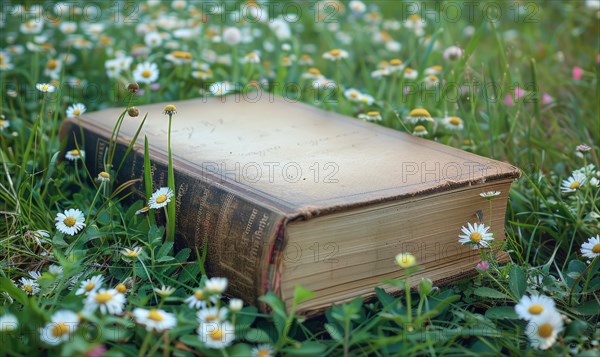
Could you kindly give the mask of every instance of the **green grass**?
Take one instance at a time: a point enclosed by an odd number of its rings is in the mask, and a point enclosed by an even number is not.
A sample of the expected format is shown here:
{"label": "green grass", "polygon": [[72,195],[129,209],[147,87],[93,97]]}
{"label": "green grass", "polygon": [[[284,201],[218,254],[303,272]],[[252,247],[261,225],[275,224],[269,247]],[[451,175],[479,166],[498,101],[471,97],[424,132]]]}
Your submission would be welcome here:
{"label": "green grass", "polygon": [[[76,34],[90,42],[91,49],[85,50],[50,22],[44,22],[46,50],[33,51],[36,34],[22,33],[19,28],[27,16],[6,16],[0,45],[7,70],[0,71],[2,119],[10,125],[0,130],[0,228],[1,256],[0,287],[0,316],[15,315],[19,322],[17,331],[0,331],[3,344],[0,355],[62,354],[75,356],[95,348],[106,349],[113,355],[220,355],[248,355],[258,344],[269,344],[275,352],[285,355],[381,355],[566,354],[593,355],[598,352],[599,260],[582,258],[581,245],[600,232],[599,192],[591,180],[598,177],[600,132],[599,108],[598,15],[582,2],[523,2],[517,17],[513,2],[481,2],[469,20],[466,11],[454,22],[446,12],[428,20],[422,35],[395,25],[407,19],[407,7],[392,1],[368,2],[369,10],[387,22],[371,22],[330,6],[301,5],[302,15],[291,26],[293,38],[279,39],[266,23],[254,22],[239,26],[261,31],[254,39],[233,46],[208,40],[227,26],[234,26],[230,17],[209,16],[201,27],[198,12],[172,9],[170,2],[157,6],[119,7],[117,20],[114,6],[107,3],[100,10],[104,29],[96,34],[88,32],[93,22],[75,14]],[[198,338],[195,311],[183,301],[208,281],[204,270],[205,248],[173,250],[172,229],[156,225],[153,212],[136,214],[146,203],[127,201],[132,183],[103,183],[92,177],[82,161],[64,161],[65,143],[59,142],[57,133],[69,104],[84,103],[89,111],[112,107],[127,109],[133,105],[180,100],[207,95],[210,83],[225,81],[242,84],[267,78],[261,89],[281,94],[284,83],[299,83],[301,90],[286,93],[310,104],[356,117],[361,113],[378,110],[384,118],[379,124],[411,133],[415,126],[402,120],[415,107],[426,108],[437,121],[426,124],[429,139],[511,163],[523,170],[523,177],[513,184],[506,216],[506,242],[497,246],[510,254],[510,263],[499,266],[485,249],[481,258],[489,260],[490,268],[473,279],[437,290],[425,279],[413,293],[392,296],[377,288],[375,301],[356,300],[329,308],[323,316],[306,320],[285,307],[272,292],[260,298],[273,312],[261,314],[250,305],[226,318],[235,328],[235,340],[225,349],[211,349]],[[191,39],[173,39],[176,49],[190,52],[194,60],[210,67],[211,79],[196,79],[190,72],[208,69],[170,63],[164,57],[172,51],[165,45],[153,48],[115,76],[107,78],[105,64],[120,50],[128,54],[145,42],[135,26],[160,23],[155,17],[170,12],[180,19],[191,19],[198,31]],[[66,342],[53,346],[41,341],[39,331],[57,310],[83,311],[84,299],[68,288],[96,274],[103,274],[106,288],[123,284],[127,289],[127,303],[122,314],[106,315],[98,312],[85,314]],[[557,310],[567,318],[556,342],[545,352],[532,347],[525,332],[527,322],[518,318],[514,308],[523,295],[543,294],[555,300]],[[376,98],[372,105],[351,102],[338,90],[315,90],[303,75],[309,67],[315,67],[326,77],[337,81],[342,90],[355,88]],[[131,315],[135,307],[162,309],[175,315],[178,325],[165,333],[148,332]],[[160,70],[158,90],[141,83],[144,95],[132,96],[124,89],[133,77],[133,65],[146,61],[157,63]],[[54,228],[56,214],[72,207],[83,211],[86,227],[72,237]],[[415,81],[406,78],[400,72],[380,79],[370,77],[380,62],[398,58],[420,73]],[[207,49],[223,55],[260,50],[261,64],[242,64],[237,57],[230,64],[207,61]],[[587,181],[574,193],[561,192],[562,181],[589,164],[595,168],[582,172]],[[441,64],[441,89],[422,91],[426,68]],[[28,297],[19,281],[31,271],[41,271],[38,293]],[[322,58],[322,54],[336,47],[348,51],[349,58],[334,63]],[[503,15],[496,23],[488,21],[480,9],[499,3]],[[442,52],[454,44],[465,50],[461,59],[446,62]],[[443,127],[444,116],[460,116],[465,128],[457,131]],[[114,178],[124,159],[109,154],[105,168]],[[60,91],[42,94],[34,86],[57,79]],[[403,48],[393,53],[373,35],[397,41]],[[45,71],[50,60],[62,60],[62,68],[52,77]],[[294,305],[312,297],[312,293],[297,286]],[[516,86],[525,90],[525,96],[508,105],[505,96],[513,94]],[[172,296],[162,297],[154,290],[164,284],[176,288]],[[151,174],[146,163],[145,193],[152,195]],[[140,247],[141,255],[127,259],[120,251]],[[301,54],[309,53],[315,64],[300,64]],[[447,89],[456,88],[476,88],[457,96]],[[404,280],[386,282],[405,292]],[[572,77],[574,66],[584,69],[580,80]],[[217,299],[208,304],[229,309],[225,301]],[[80,87],[66,84],[74,78],[88,83]],[[591,151],[576,152],[576,145],[589,144]],[[62,266],[62,274],[50,273],[50,265]],[[74,64],[64,62],[65,54],[75,55]],[[292,58],[291,67],[281,65],[285,57]],[[274,12],[284,9],[284,2],[273,5]],[[405,95],[403,86],[417,89]],[[290,51],[280,49],[283,43],[290,45]],[[8,2],[5,13],[15,10]],[[173,203],[167,210],[174,217]],[[227,10],[238,6],[230,1]],[[544,93],[554,98],[545,102]]]}

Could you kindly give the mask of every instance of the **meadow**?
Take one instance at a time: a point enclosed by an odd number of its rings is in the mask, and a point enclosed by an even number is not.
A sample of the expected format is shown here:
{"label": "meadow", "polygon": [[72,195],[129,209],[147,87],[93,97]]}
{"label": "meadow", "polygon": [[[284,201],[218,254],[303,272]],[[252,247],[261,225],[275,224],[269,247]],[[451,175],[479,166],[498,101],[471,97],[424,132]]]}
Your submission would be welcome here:
{"label": "meadow", "polygon": [[[600,127],[600,1],[448,1],[423,3],[414,1],[149,1],[102,2],[2,1],[0,51],[0,233],[0,355],[162,356],[389,355],[558,355],[597,356],[600,348],[600,206],[599,169]],[[110,156],[106,171],[92,178],[82,160],[86,153],[59,140],[57,131],[64,119],[104,108],[123,107],[122,121],[129,116],[159,115],[177,121],[176,107],[166,106],[164,113],[139,113],[136,105],[233,94],[249,97],[258,92],[273,93],[513,164],[523,172],[511,189],[505,224],[506,241],[498,241],[486,225],[456,227],[456,239],[480,247],[481,261],[474,266],[476,277],[438,288],[427,279],[408,292],[403,279],[387,282],[404,291],[397,297],[375,288],[377,299],[333,305],[321,316],[308,319],[287,308],[272,292],[260,299],[272,308],[268,315],[239,299],[227,298],[227,279],[206,276],[202,255],[187,249],[173,249],[175,206],[172,181],[164,188],[146,186],[147,201],[129,202],[129,183],[115,182],[114,174],[121,158]],[[419,261],[408,252],[397,252],[398,269],[407,277],[419,268]],[[498,264],[489,247],[509,253],[509,263]],[[297,286],[294,298],[296,303],[312,297],[312,292]],[[170,225],[157,224],[153,213],[164,208]],[[482,193],[482,199],[494,200],[495,193]]]}

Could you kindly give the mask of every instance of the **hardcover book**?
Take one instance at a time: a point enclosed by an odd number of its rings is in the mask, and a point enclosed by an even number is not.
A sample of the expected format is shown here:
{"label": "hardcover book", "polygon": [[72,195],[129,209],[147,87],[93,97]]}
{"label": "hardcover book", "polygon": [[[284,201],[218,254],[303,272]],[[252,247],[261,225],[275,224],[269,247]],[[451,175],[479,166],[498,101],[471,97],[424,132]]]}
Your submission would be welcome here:
{"label": "hardcover book", "polygon": [[[176,183],[177,231],[176,240],[192,248],[208,246],[206,268],[209,275],[229,278],[229,293],[257,305],[257,297],[274,290],[289,305],[296,283],[316,292],[316,297],[299,305],[299,311],[312,311],[359,296],[369,296],[383,280],[403,276],[393,257],[398,253],[409,252],[415,255],[422,269],[411,277],[413,285],[425,276],[440,284],[471,274],[479,260],[479,252],[457,242],[461,226],[477,222],[490,223],[496,240],[504,239],[504,218],[510,184],[520,173],[516,167],[431,141],[280,97],[264,94],[257,100],[235,96],[175,102],[177,109],[172,122],[172,144]],[[121,183],[134,178],[144,179],[144,135],[148,138],[155,189],[166,185],[168,118],[162,113],[165,103],[141,106],[138,118],[125,117],[119,134],[116,158],[124,154],[147,111],[148,116],[132,152],[116,180]],[[113,128],[124,108],[113,108],[90,113],[66,121],[61,130],[61,137],[84,144],[87,165],[93,176],[104,169],[104,159]],[[491,204],[478,195],[487,191],[501,191]],[[145,200],[144,185],[142,181],[132,188]]]}

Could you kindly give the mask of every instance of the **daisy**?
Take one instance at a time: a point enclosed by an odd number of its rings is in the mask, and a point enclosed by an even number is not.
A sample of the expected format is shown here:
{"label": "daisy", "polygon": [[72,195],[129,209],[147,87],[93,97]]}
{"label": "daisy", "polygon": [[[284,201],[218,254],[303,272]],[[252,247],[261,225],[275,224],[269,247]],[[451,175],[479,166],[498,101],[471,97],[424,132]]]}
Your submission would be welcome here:
{"label": "daisy", "polygon": [[591,150],[591,147],[587,145],[583,144],[576,146],[576,150],[582,152],[586,152]]}
{"label": "daisy", "polygon": [[440,82],[438,77],[436,75],[432,74],[429,74],[424,80],[425,88],[430,89],[435,87],[439,85]]}
{"label": "daisy", "polygon": [[160,72],[156,63],[145,62],[138,64],[133,72],[133,76],[135,81],[141,83],[145,83],[149,84],[157,80]]}
{"label": "daisy", "polygon": [[233,325],[226,321],[225,322],[213,323],[201,323],[198,328],[198,332],[200,339],[208,348],[219,349],[226,347],[232,343],[235,338],[235,330]]}
{"label": "daisy", "polygon": [[371,78],[380,78],[384,77],[389,76],[391,72],[390,71],[388,68],[381,68],[371,72]]}
{"label": "daisy", "polygon": [[101,290],[91,291],[86,297],[84,309],[87,312],[95,312],[99,307],[102,314],[112,314],[114,315],[122,313],[124,305],[126,301],[125,295],[119,292],[115,289],[99,289]]}
{"label": "daisy", "polygon": [[483,192],[479,194],[481,197],[486,199],[489,200],[493,199],[493,198],[498,196],[502,193],[499,191],[489,191],[487,192]]}
{"label": "daisy", "polygon": [[147,47],[153,48],[157,47],[161,45],[163,40],[161,35],[157,32],[148,32],[144,37],[144,41]]}
{"label": "daisy", "polygon": [[335,81],[328,79],[324,77],[322,77],[313,81],[312,84],[313,88],[320,90],[334,89],[337,87],[337,83]]}
{"label": "daisy", "polygon": [[51,318],[51,321],[45,325],[45,327],[39,329],[40,336],[40,340],[49,345],[56,346],[68,340],[70,336],[78,327],[80,320],[79,316],[74,312],[66,310],[59,310],[54,313]]}
{"label": "daisy", "polygon": [[0,119],[0,130],[2,130],[10,126],[10,122],[8,120]]}
{"label": "daisy", "polygon": [[171,329],[175,327],[177,323],[177,321],[174,314],[165,311],[160,309],[152,309],[148,310],[140,308],[135,308],[133,311],[134,318],[138,324],[145,325],[147,331],[153,331],[160,332]]}
{"label": "daisy", "polygon": [[311,67],[306,72],[302,74],[302,78],[307,79],[316,79],[325,78],[317,68]]}
{"label": "daisy", "polygon": [[302,54],[299,59],[298,64],[303,65],[310,66],[314,64],[314,60],[313,59],[310,55],[306,54]]}
{"label": "daisy", "polygon": [[110,174],[107,172],[103,171],[99,173],[97,179],[101,182],[109,182],[110,180]]}
{"label": "daisy", "polygon": [[81,115],[86,112],[86,107],[84,104],[80,103],[76,103],[68,107],[67,112],[66,110],[67,117],[71,118],[72,117],[77,117]]}
{"label": "daisy", "polygon": [[416,265],[416,260],[415,256],[409,253],[401,253],[397,255],[396,254],[395,260],[396,258],[396,262],[401,268],[405,269],[413,266]]}
{"label": "daisy", "polygon": [[122,251],[121,249],[121,253],[124,257],[129,258],[135,259],[139,257],[143,250],[142,247],[137,247],[135,246],[131,248],[133,249],[125,248]]}
{"label": "daisy", "polygon": [[425,126],[421,125],[416,125],[412,133],[412,135],[419,137],[423,137],[428,135],[429,134]]}
{"label": "daisy", "polygon": [[524,295],[520,300],[518,304],[515,306],[515,310],[519,318],[526,320],[531,320],[539,317],[546,314],[556,311],[555,307],[555,303],[553,299],[543,295],[536,295],[528,296]]}
{"label": "daisy", "polygon": [[214,277],[207,280],[204,286],[204,290],[210,294],[219,294],[223,293],[226,289],[228,284],[228,282],[227,278],[224,278]]}
{"label": "daisy", "polygon": [[46,93],[51,93],[55,91],[56,87],[51,84],[45,83],[38,83],[37,85],[36,83],[36,88],[40,91]]}
{"label": "daisy", "polygon": [[451,46],[446,49],[443,54],[444,59],[447,61],[453,62],[459,59],[463,54],[463,50],[460,48],[456,46]]}
{"label": "daisy", "polygon": [[103,282],[104,278],[100,275],[96,275],[89,279],[85,280],[81,282],[80,287],[76,292],[75,294],[78,295],[87,295],[92,292],[94,292],[100,288]]}
{"label": "daisy", "polygon": [[209,69],[205,71],[192,71],[191,74],[192,77],[198,79],[205,80],[209,79],[213,77],[213,72]]}
{"label": "daisy", "polygon": [[239,312],[243,307],[244,302],[240,299],[234,298],[229,301],[229,310],[234,313],[237,312]]}
{"label": "daisy", "polygon": [[234,27],[228,27],[228,28],[224,30],[222,36],[223,42],[227,44],[232,46],[236,45],[240,42],[242,38],[242,34],[240,30],[238,28]]}
{"label": "daisy", "polygon": [[463,234],[459,236],[459,243],[464,244],[472,244],[474,249],[478,249],[479,246],[484,247],[489,247],[489,242],[493,240],[493,234],[487,231],[491,228],[487,227],[483,224],[475,223],[472,226],[469,222],[467,227],[461,227]]}
{"label": "daisy", "polygon": [[57,213],[55,227],[61,232],[65,234],[73,236],[83,229],[86,225],[85,224],[85,218],[83,212],[78,209],[69,209],[64,211],[64,213]]}
{"label": "daisy", "polygon": [[404,71],[404,78],[410,80],[415,80],[418,76],[418,71],[413,69],[409,67],[406,67]]}
{"label": "daisy", "polygon": [[51,59],[47,62],[46,66],[44,70],[44,74],[52,78],[58,78],[59,75],[62,68],[62,62],[58,60],[52,59]]}
{"label": "daisy", "polygon": [[185,51],[173,51],[164,58],[178,65],[183,64],[191,63],[192,59],[192,53]]}
{"label": "daisy", "polygon": [[63,275],[64,271],[62,266],[53,264],[49,266],[49,273],[54,276],[57,277],[59,277]]}
{"label": "daisy", "polygon": [[85,155],[85,151],[83,150],[74,149],[69,151],[65,154],[65,158],[71,161],[75,161],[76,160],[84,157]]}
{"label": "daisy", "polygon": [[144,207],[136,211],[136,215],[147,213],[150,209],[150,207],[148,206],[144,206]]}
{"label": "daisy", "polygon": [[556,310],[534,319],[529,322],[526,328],[526,333],[529,338],[532,347],[544,350],[549,348],[555,343],[557,336],[563,329],[563,320],[561,315]]}
{"label": "daisy", "polygon": [[163,187],[154,192],[150,198],[147,205],[151,208],[156,209],[166,206],[174,195],[173,191],[167,187]]}
{"label": "daisy", "polygon": [[29,275],[32,279],[37,280],[41,278],[42,274],[38,271],[28,271]]}
{"label": "daisy", "polygon": [[582,244],[581,248],[581,252],[584,257],[588,258],[593,259],[599,256],[600,256],[600,235],[596,235],[596,237],[590,237],[586,243]]}
{"label": "daisy", "polygon": [[361,94],[358,101],[363,104],[370,105],[375,101],[374,97],[368,94]]}
{"label": "daisy", "polygon": [[162,297],[165,298],[173,294],[176,290],[175,288],[168,286],[162,285],[161,288],[154,288],[153,291]]}
{"label": "daisy", "polygon": [[171,104],[167,104],[163,109],[163,114],[168,115],[172,115],[177,113],[177,109],[175,105]]}
{"label": "daisy", "polygon": [[254,357],[270,357],[274,356],[274,351],[271,345],[267,344],[262,344],[253,348],[251,352],[251,356]]}
{"label": "daisy", "polygon": [[561,190],[564,193],[570,193],[575,192],[579,189],[585,184],[586,180],[586,176],[580,172],[575,172],[567,179],[562,181]]}
{"label": "daisy", "polygon": [[220,322],[225,321],[227,314],[227,309],[225,308],[209,307],[211,308],[203,308],[198,311],[196,315],[200,323],[205,323]]}
{"label": "daisy", "polygon": [[13,331],[17,329],[19,324],[18,320],[16,316],[9,313],[7,313],[1,316],[0,317],[0,332],[6,332]]}
{"label": "daisy", "polygon": [[241,62],[244,63],[248,63],[255,64],[260,63],[260,59],[259,54],[255,51],[253,51],[248,53],[242,58]]}
{"label": "daisy", "polygon": [[442,67],[438,65],[434,65],[425,69],[424,73],[427,75],[440,75],[443,69]]}
{"label": "daisy", "polygon": [[382,119],[380,112],[376,111],[371,111],[364,114],[362,114],[362,113],[358,115],[358,118],[362,120],[373,121],[381,121]]}
{"label": "daisy", "polygon": [[64,33],[65,34],[70,34],[74,33],[77,29],[77,23],[75,22],[70,22],[64,21],[66,22],[62,22],[59,27],[60,31]]}
{"label": "daisy", "polygon": [[387,68],[388,68],[390,72],[395,72],[402,71],[405,67],[402,60],[395,58],[391,60],[390,60],[388,65]]}
{"label": "daisy", "polygon": [[21,289],[25,291],[29,296],[37,294],[40,290],[39,284],[34,280],[23,277],[20,280],[21,285]]}
{"label": "daisy", "polygon": [[353,88],[351,88],[344,91],[344,95],[346,98],[347,99],[353,102],[357,102],[359,101],[362,94],[361,93],[361,92]]}
{"label": "daisy", "polygon": [[422,121],[433,121],[433,120],[430,114],[426,109],[421,108],[417,108],[412,110],[411,110],[405,120],[410,123],[416,123]]}
{"label": "daisy", "polygon": [[323,54],[323,58],[326,59],[333,61],[338,61],[342,59],[348,58],[349,55],[347,51],[339,49],[333,49]]}
{"label": "daisy", "polygon": [[210,85],[209,89],[211,93],[215,96],[222,96],[227,94],[235,90],[235,86],[230,82],[226,81],[221,81],[223,82],[216,82]]}
{"label": "daisy", "polygon": [[463,121],[461,118],[454,116],[450,116],[452,117],[447,117],[443,119],[442,124],[443,122],[444,127],[450,130],[461,130],[464,128]]}
{"label": "daisy", "polygon": [[193,294],[183,301],[187,303],[190,308],[204,308],[206,307],[207,293],[202,289],[196,289]]}
{"label": "daisy", "polygon": [[25,34],[37,34],[41,32],[44,24],[44,22],[39,18],[35,19],[31,19],[27,21],[22,23],[20,26],[20,31]]}

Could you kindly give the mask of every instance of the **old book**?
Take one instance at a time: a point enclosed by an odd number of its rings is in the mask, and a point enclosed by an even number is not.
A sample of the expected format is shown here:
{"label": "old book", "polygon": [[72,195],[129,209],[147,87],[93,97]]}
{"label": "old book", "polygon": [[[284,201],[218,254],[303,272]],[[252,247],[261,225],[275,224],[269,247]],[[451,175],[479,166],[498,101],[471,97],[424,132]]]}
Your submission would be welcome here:
{"label": "old book", "polygon": [[[479,259],[478,252],[457,242],[461,226],[481,220],[491,226],[497,240],[504,238],[503,225],[509,187],[520,171],[514,166],[338,114],[263,93],[260,99],[234,96],[174,102],[178,110],[173,119],[172,136],[177,197],[177,239],[192,247],[202,247],[208,242],[207,272],[212,276],[228,277],[230,284],[229,293],[253,304],[258,303],[257,298],[268,291],[275,291],[289,304],[296,283],[316,292],[316,297],[298,307],[303,311],[318,309],[333,303],[371,294],[382,280],[403,276],[393,257],[400,252],[412,252],[423,269],[412,277],[415,284],[423,276],[442,283],[472,273]],[[148,117],[134,150],[117,180],[123,182],[132,178],[143,178],[143,137],[149,138],[154,187],[166,186],[167,139],[168,119],[161,111],[166,103],[141,106],[139,118],[126,117],[123,123],[116,158],[123,154],[146,112]],[[113,127],[123,107],[85,114],[81,119],[68,119],[61,130],[64,138],[84,133],[87,164],[93,174],[103,169],[103,161]],[[492,201],[492,207],[478,194],[495,189],[502,194]],[[142,199],[144,190],[141,182],[135,189]]]}

